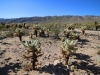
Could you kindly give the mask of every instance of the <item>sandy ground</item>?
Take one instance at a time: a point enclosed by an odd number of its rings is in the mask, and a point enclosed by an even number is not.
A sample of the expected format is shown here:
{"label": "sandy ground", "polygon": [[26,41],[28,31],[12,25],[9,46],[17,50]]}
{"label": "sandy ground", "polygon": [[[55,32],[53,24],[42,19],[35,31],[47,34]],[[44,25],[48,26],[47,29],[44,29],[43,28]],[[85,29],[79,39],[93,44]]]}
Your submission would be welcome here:
{"label": "sandy ground", "polygon": [[[60,64],[55,66],[53,65],[54,61],[58,60],[61,55],[60,52],[60,40],[54,40],[52,37],[48,38],[37,38],[40,40],[41,44],[41,51],[44,52],[44,55],[38,58],[38,61],[42,64],[39,64],[37,68],[38,68],[38,70],[32,71],[24,71],[20,65],[24,62],[25,62],[25,58],[24,60],[22,56],[24,54],[25,50],[24,46],[22,44],[17,37],[12,37],[14,38],[10,38],[0,39],[0,52],[3,51],[3,55],[1,52],[0,55],[0,75],[68,75],[68,72],[73,73],[70,70],[70,68],[72,65],[67,68],[64,66]],[[86,36],[82,35],[81,34],[81,39],[78,43],[78,49],[76,53],[77,53],[75,59],[77,62],[78,63],[73,62],[72,64],[78,67],[74,71],[75,75],[100,75],[100,63],[98,63],[98,60],[100,60],[100,56],[98,59],[97,51],[100,50],[100,40],[97,35],[100,33],[100,31],[88,31],[87,29],[86,34]],[[30,40],[29,37],[30,36],[25,36],[24,35],[23,40]],[[72,58],[70,58],[70,61],[75,60]],[[42,67],[41,70],[39,67]]]}

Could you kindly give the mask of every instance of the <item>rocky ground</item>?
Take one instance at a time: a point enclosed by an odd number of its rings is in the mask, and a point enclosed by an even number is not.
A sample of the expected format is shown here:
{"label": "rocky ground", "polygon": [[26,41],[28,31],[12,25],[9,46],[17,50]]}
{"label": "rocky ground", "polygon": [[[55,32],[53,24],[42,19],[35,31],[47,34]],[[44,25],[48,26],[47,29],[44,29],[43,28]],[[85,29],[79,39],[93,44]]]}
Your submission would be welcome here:
{"label": "rocky ground", "polygon": [[[22,56],[24,54],[25,50],[24,46],[22,44],[17,37],[10,38],[0,39],[0,75],[68,75],[68,72],[70,72],[70,75],[73,73],[75,74],[76,75],[100,75],[100,62],[99,64],[100,58],[97,54],[98,50],[100,50],[100,37],[99,39],[98,35],[100,32],[100,31],[91,31],[87,30],[86,32],[86,36],[82,35],[80,36],[81,40],[78,41],[78,49],[74,58],[74,60],[72,56],[69,61],[73,63],[68,66],[70,67],[67,67],[61,64],[55,65],[56,61],[57,62],[59,63],[60,55],[61,57],[60,50],[60,44],[61,40],[55,40],[51,37],[47,38],[37,38],[40,40],[41,44],[41,51],[44,52],[44,55],[38,58],[38,62],[40,62],[37,67],[38,69],[34,71],[24,71],[21,66],[22,63],[26,61]],[[30,40],[29,37],[30,36],[25,36],[24,35],[23,40]],[[71,68],[74,64],[75,68],[74,71],[75,72],[71,71]]]}

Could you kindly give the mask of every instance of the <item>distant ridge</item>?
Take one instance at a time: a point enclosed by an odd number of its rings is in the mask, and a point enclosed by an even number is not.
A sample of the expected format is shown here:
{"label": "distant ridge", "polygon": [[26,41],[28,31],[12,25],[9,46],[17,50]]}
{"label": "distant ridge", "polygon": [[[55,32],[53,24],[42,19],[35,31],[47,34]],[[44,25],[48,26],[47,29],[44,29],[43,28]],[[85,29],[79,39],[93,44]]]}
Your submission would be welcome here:
{"label": "distant ridge", "polygon": [[69,15],[66,15],[62,16],[51,16],[39,17],[41,16],[37,17],[39,16],[35,17],[24,17],[18,18],[6,19],[0,18],[0,22],[4,22],[11,23],[15,22],[16,23],[21,23],[25,22],[27,23],[31,23],[40,22],[38,23],[46,22],[51,21],[49,22],[54,21],[58,21],[66,23],[85,23],[83,22],[88,23],[96,21],[95,20],[99,22],[100,22],[100,16],[89,15],[83,16],[79,16],[75,15],[77,16]]}

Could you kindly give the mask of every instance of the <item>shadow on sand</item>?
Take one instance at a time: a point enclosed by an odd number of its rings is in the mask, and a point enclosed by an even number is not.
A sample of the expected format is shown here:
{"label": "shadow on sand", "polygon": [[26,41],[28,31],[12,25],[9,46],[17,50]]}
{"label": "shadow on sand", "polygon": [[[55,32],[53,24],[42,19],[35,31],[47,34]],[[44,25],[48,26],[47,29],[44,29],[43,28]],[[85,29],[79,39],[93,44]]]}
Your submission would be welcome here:
{"label": "shadow on sand", "polygon": [[37,70],[41,73],[43,73],[43,72],[55,75],[69,75],[69,69],[68,71],[67,67],[63,66],[65,65],[59,64],[55,65],[55,66],[51,64],[47,65],[49,66],[45,66],[40,69]]}
{"label": "shadow on sand", "polygon": [[[81,70],[85,70],[83,71],[87,72],[87,74],[91,73],[95,75],[99,75],[100,73],[100,67],[99,66],[95,66],[97,65],[92,62],[94,61],[90,59],[91,57],[87,55],[81,53],[77,53],[79,54],[76,54],[76,60],[80,60],[82,62],[78,63],[75,61],[76,62],[72,62],[72,64],[70,66],[72,65],[77,66],[77,69]],[[69,75],[69,71],[70,72],[72,71],[65,66],[61,64],[59,64],[55,66],[50,64],[50,65],[42,67],[41,70],[39,67],[38,71],[41,73],[43,73],[43,72],[55,75]],[[93,64],[88,64],[91,63]]]}
{"label": "shadow on sand", "polygon": [[9,63],[9,65],[5,65],[4,67],[0,68],[0,75],[9,75],[9,72],[12,71],[15,73],[17,73],[17,70],[18,72],[21,67],[19,64],[21,63]]}

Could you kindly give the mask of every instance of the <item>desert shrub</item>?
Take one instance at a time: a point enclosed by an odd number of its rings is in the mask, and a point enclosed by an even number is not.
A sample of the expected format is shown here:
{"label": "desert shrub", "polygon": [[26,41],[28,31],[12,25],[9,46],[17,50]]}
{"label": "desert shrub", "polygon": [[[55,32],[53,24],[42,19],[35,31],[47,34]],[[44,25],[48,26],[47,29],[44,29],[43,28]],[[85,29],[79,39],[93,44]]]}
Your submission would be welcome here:
{"label": "desert shrub", "polygon": [[0,24],[0,31],[6,31],[7,30],[4,25]]}
{"label": "desert shrub", "polygon": [[37,25],[33,25],[33,29],[39,30],[40,28],[41,30],[41,26],[36,24]]}
{"label": "desert shrub", "polygon": [[93,30],[94,28],[95,27],[91,25],[87,25],[86,30]]}
{"label": "desert shrub", "polygon": [[9,37],[13,37],[13,33],[15,32],[11,31],[3,31],[0,33],[0,37],[3,38],[1,39]]}
{"label": "desert shrub", "polygon": [[28,36],[30,34],[31,30],[23,28],[24,32],[24,36]]}
{"label": "desert shrub", "polygon": [[69,28],[65,30],[64,30],[63,34],[65,35],[63,36],[74,40],[76,39],[79,39],[80,35],[77,31],[74,30],[75,26],[74,29],[71,25],[71,29]]}
{"label": "desert shrub", "polygon": [[60,27],[60,25],[58,24],[56,24],[52,26],[50,30],[51,30],[53,34],[55,39],[59,39]]}

